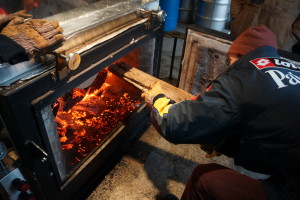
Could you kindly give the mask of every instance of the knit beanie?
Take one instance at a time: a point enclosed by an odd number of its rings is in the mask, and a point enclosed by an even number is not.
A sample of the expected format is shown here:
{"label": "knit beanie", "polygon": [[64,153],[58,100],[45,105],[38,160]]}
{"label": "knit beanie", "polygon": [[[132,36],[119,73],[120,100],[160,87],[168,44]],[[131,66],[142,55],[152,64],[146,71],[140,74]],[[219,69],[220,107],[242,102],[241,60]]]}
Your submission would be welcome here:
{"label": "knit beanie", "polygon": [[229,47],[228,56],[232,55],[241,56],[245,55],[258,48],[264,46],[269,46],[274,47],[277,51],[277,40],[276,36],[270,29],[263,25],[257,25],[259,26],[252,27],[246,30],[237,37],[233,42],[230,48]]}

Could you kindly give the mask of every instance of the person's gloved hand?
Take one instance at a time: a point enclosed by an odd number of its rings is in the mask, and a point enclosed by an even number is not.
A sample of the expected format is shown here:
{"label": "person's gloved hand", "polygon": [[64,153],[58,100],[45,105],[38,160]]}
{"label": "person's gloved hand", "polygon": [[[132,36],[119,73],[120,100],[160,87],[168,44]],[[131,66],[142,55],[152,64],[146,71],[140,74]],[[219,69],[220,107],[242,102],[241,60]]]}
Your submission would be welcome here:
{"label": "person's gloved hand", "polygon": [[167,114],[171,106],[174,105],[175,102],[172,100],[165,97],[159,97],[161,98],[157,98],[157,100],[154,100],[154,102],[153,107],[156,108],[156,109],[161,117],[163,117],[164,114]]}
{"label": "person's gloved hand", "polygon": [[149,106],[153,106],[153,100],[157,95],[162,94],[163,97],[164,92],[161,85],[161,81],[157,81],[151,88],[151,89],[146,92],[143,92],[141,95],[141,97],[145,99],[147,105]]}
{"label": "person's gloved hand", "polygon": [[24,22],[24,18],[16,17],[8,23],[8,25],[1,30],[1,34],[6,36],[13,40],[18,44],[24,48],[27,53],[33,56],[43,54],[47,52],[50,52],[61,46],[64,40],[63,29],[59,25],[58,21],[50,21],[42,19],[32,19]]}
{"label": "person's gloved hand", "polygon": [[32,15],[27,13],[27,11],[23,10],[7,15],[0,15],[0,30],[6,26],[10,21],[18,17],[20,17],[24,19],[28,19],[32,18]]}

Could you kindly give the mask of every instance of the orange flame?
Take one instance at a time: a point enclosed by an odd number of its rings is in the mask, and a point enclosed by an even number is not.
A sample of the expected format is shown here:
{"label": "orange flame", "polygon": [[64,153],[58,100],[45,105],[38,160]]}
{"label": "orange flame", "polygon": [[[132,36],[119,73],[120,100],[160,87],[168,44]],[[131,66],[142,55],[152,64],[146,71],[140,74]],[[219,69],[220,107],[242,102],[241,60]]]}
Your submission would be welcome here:
{"label": "orange flame", "polygon": [[[70,156],[69,161],[73,164],[80,161],[85,157],[109,135],[114,129],[116,127],[123,122],[123,121],[140,104],[140,91],[130,85],[126,82],[106,70],[102,70],[98,75],[93,84],[88,89],[74,89],[58,99],[53,105],[53,110],[57,109],[57,113],[55,119],[57,123],[57,131],[60,137],[63,151],[69,153]],[[129,91],[125,90],[129,88]]]}

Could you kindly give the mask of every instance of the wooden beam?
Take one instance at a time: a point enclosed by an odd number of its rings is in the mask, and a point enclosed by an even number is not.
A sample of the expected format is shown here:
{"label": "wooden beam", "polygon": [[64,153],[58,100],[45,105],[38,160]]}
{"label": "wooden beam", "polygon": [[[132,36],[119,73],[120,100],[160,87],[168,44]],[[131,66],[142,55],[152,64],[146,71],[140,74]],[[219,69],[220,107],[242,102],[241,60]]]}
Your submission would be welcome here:
{"label": "wooden beam", "polygon": [[195,97],[191,94],[170,84],[165,82],[146,73],[136,68],[130,66],[125,63],[116,63],[116,64],[109,65],[108,70],[135,86],[143,92],[145,92],[149,90],[153,87],[153,85],[159,81],[161,81],[159,85],[164,92],[165,95],[176,102],[179,102],[185,100],[189,100]]}

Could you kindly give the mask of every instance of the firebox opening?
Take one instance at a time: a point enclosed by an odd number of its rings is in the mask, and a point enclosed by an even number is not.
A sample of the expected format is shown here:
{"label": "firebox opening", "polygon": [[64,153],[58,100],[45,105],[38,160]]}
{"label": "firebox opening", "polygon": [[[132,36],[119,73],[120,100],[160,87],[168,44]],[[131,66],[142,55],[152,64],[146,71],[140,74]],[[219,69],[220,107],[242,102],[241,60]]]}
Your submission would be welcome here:
{"label": "firebox opening", "polygon": [[[58,141],[55,143],[60,146],[59,148],[52,146],[54,155],[58,170],[60,179],[64,182],[69,177],[104,143],[121,125],[126,124],[126,120],[142,105],[141,91],[121,78],[112,73],[105,68],[97,74],[92,77],[88,84],[82,84],[61,96],[51,104],[51,112],[53,116],[54,132]],[[134,67],[140,68],[141,50],[141,46],[115,62],[123,62]],[[151,66],[151,64],[146,65]]]}
{"label": "firebox opening", "polygon": [[117,127],[141,104],[140,91],[112,73],[105,69],[99,73],[93,83],[88,87],[84,89],[79,89],[75,88],[59,98],[51,106],[57,127],[57,131],[61,145],[65,160],[67,173],[82,161],[96,149],[113,131]]}
{"label": "firebox opening", "polygon": [[97,146],[111,133],[113,129],[119,125],[123,120],[127,118],[130,113],[138,107],[141,102],[140,97],[140,92],[124,81],[105,69],[98,74],[95,80],[90,87],[83,89],[78,89],[76,88],[57,99],[55,103],[52,106],[53,113],[57,124],[57,130],[65,157],[67,166],[72,166],[81,161]]}

